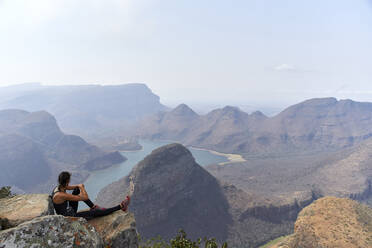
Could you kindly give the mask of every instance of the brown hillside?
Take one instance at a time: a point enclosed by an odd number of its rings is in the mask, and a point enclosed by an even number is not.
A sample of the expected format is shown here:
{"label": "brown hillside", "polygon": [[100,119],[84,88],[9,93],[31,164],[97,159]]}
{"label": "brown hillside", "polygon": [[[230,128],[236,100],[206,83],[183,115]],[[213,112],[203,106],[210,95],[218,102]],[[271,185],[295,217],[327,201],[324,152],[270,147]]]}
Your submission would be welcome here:
{"label": "brown hillside", "polygon": [[330,197],[326,197],[318,200],[301,211],[295,224],[294,234],[290,236],[284,241],[278,243],[270,247],[295,248],[311,248],[315,247],[322,248],[358,248],[365,248],[372,247],[372,209],[355,201],[349,199]]}

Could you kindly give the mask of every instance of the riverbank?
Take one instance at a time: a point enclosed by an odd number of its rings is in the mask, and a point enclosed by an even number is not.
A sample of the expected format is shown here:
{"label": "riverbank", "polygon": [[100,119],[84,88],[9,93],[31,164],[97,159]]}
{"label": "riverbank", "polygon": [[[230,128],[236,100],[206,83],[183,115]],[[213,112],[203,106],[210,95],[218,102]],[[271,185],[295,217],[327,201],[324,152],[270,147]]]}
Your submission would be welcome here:
{"label": "riverbank", "polygon": [[[208,149],[191,146],[186,146],[193,149],[202,151],[206,151],[217,156],[221,156],[226,158],[229,161],[225,162],[223,162],[217,163],[220,165],[224,165],[234,163],[246,162],[247,160],[243,158],[243,156],[239,154],[235,154],[223,153]],[[179,141],[169,140],[161,140],[161,139],[157,141],[159,141],[163,142],[178,143],[182,144],[183,143]],[[184,143],[183,145],[185,145]]]}
{"label": "riverbank", "polygon": [[191,146],[192,149],[198,150],[207,151],[215,155],[220,156],[226,157],[229,161],[227,162],[222,162],[217,164],[222,165],[224,165],[234,163],[245,162],[246,160],[241,156],[243,155],[237,154],[231,154],[218,152],[216,151],[203,148],[193,147]]}

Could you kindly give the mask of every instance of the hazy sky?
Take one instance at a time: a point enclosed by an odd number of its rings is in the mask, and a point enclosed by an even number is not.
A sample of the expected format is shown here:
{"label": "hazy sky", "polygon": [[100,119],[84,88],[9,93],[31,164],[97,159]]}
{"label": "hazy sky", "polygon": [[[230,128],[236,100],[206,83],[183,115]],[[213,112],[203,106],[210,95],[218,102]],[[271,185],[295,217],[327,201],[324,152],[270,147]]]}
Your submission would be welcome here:
{"label": "hazy sky", "polygon": [[45,84],[81,84],[91,83],[114,84],[133,82],[144,82],[167,103],[192,102],[277,104],[286,104],[301,101],[307,98],[330,96],[372,102],[372,0],[183,0],[0,0],[0,86],[28,82],[41,82]]}

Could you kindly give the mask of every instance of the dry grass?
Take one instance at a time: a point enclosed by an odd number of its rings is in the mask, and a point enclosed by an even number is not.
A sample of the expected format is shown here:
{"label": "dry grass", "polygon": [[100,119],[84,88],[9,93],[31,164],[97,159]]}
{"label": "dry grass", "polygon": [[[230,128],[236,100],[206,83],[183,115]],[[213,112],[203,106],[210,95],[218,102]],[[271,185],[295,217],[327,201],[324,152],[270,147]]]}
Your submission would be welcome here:
{"label": "dry grass", "polygon": [[330,247],[347,248],[351,248],[372,247],[372,209],[351,200],[332,197],[326,197],[318,200],[301,211],[295,225],[295,233],[289,243],[289,247],[294,248]]}

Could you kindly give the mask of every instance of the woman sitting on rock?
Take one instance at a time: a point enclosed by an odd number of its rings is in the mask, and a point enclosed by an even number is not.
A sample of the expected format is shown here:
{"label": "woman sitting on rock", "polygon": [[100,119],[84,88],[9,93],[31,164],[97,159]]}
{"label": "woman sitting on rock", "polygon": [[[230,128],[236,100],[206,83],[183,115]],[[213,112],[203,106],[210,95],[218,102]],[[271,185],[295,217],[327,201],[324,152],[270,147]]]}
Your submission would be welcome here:
{"label": "woman sitting on rock", "polygon": [[[117,206],[110,208],[106,209],[93,204],[93,202],[89,199],[86,191],[83,184],[73,185],[69,185],[71,174],[65,171],[61,172],[58,178],[59,186],[54,189],[51,196],[52,200],[56,213],[61,215],[66,216],[82,217],[86,219],[91,219],[97,217],[104,216],[110,214],[115,211],[120,210],[127,211],[128,206],[130,202],[130,197],[128,196]],[[77,212],[78,208],[78,201],[83,201],[90,207],[90,211],[85,211]],[[73,190],[72,194],[66,193],[66,190]]]}

